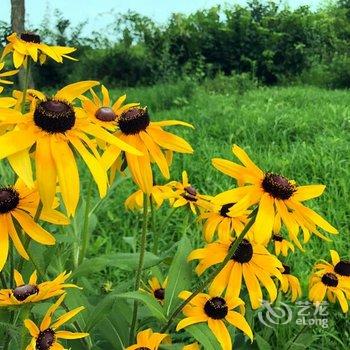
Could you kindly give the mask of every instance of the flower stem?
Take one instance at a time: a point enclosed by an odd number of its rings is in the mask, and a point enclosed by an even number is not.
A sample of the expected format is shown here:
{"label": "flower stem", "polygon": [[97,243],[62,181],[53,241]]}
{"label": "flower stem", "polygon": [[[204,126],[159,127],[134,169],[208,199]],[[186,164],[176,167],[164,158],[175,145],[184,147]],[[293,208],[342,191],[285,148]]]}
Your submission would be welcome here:
{"label": "flower stem", "polygon": [[257,208],[250,214],[250,219],[238,237],[233,243],[226,257],[217,267],[199,286],[193,293],[176,308],[169,318],[168,321],[161,330],[160,332],[164,333],[170,328],[174,321],[177,316],[186,305],[196,296],[200,293],[208,286],[227,264],[235,252],[247,233],[250,229],[254,223],[256,218],[257,212]]}
{"label": "flower stem", "polygon": [[[146,247],[146,240],[148,221],[148,204],[149,198],[147,194],[143,194],[143,221],[141,239],[140,252],[138,268],[136,274],[134,290],[137,291],[139,290],[141,283],[141,279],[142,271],[144,263],[144,259]],[[132,344],[134,337],[135,330],[137,321],[138,305],[138,300],[134,300],[132,320],[130,329],[129,340],[130,344]]]}
{"label": "flower stem", "polygon": [[156,229],[155,216],[155,212],[154,203],[151,196],[149,198],[150,205],[151,221],[151,228],[152,234],[154,238],[153,244],[153,248],[152,250],[153,254],[157,255],[158,254],[158,250],[160,234],[160,230],[158,230]]}
{"label": "flower stem", "polygon": [[90,236],[89,231],[90,209],[91,198],[92,196],[92,191],[93,183],[92,178],[90,178],[87,193],[85,208],[83,227],[82,236],[82,242],[81,249],[79,253],[78,262],[78,267],[82,263],[85,257],[89,241]]}
{"label": "flower stem", "polygon": [[[25,350],[27,346],[26,345],[25,340],[26,342],[26,334],[27,328],[22,325],[21,335],[20,344],[21,344],[20,347],[21,350]],[[23,324],[25,319],[27,319],[30,313],[30,304],[25,306],[22,309],[21,317],[22,323]]]}
{"label": "flower stem", "polygon": [[4,289],[7,289],[7,285],[4,273],[1,271],[0,272],[0,277],[2,285]]}
{"label": "flower stem", "polygon": [[28,56],[27,63],[27,65],[25,69],[25,79],[24,83],[23,94],[21,104],[21,112],[24,113],[25,111],[26,100],[28,88],[29,86],[29,80],[31,64],[31,60]]}

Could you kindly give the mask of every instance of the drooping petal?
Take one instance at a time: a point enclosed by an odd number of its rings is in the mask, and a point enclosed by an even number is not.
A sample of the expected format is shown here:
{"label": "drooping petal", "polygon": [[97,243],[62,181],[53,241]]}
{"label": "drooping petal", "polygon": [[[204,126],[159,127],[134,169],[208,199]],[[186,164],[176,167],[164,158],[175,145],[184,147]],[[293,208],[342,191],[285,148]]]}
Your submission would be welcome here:
{"label": "drooping petal", "polygon": [[37,141],[35,156],[36,168],[36,172],[39,194],[44,207],[52,208],[56,191],[57,174],[56,167],[54,160],[52,156],[51,148],[50,143],[50,137],[44,137]]}
{"label": "drooping petal", "polygon": [[23,211],[19,210],[15,210],[11,213],[16,219],[19,223],[25,232],[34,240],[42,244],[47,245],[54,245],[55,243],[55,238],[48,232],[36,223],[34,222],[33,218]]}
{"label": "drooping petal", "polygon": [[79,175],[77,165],[72,151],[66,142],[56,141],[53,137],[51,140],[51,148],[52,156],[54,160],[56,167],[59,182],[60,190],[69,216],[70,215],[74,215],[77,205],[79,201],[80,185]]}

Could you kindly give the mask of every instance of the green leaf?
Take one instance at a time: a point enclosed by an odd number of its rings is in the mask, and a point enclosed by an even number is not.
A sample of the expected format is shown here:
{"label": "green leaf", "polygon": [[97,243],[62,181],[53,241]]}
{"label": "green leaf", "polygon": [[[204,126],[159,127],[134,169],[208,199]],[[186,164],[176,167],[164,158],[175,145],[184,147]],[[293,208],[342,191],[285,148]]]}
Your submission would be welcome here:
{"label": "green leaf", "polygon": [[188,263],[187,258],[192,249],[190,240],[185,236],[183,236],[178,245],[178,248],[169,270],[168,279],[168,284],[165,291],[165,296],[164,307],[167,317],[178,306],[181,301],[178,297],[178,295],[181,291],[190,289],[191,282],[193,275],[192,265]]}
{"label": "green leaf", "polygon": [[272,350],[272,349],[268,342],[258,334],[255,335],[255,340],[258,346],[259,350]]}
{"label": "green leaf", "polygon": [[111,309],[112,309],[116,299],[113,295],[108,295],[102,300],[98,303],[90,313],[89,317],[86,324],[86,332],[90,332],[99,322],[101,320],[106,317],[106,316]]}
{"label": "green leaf", "polygon": [[[139,257],[139,253],[114,253],[100,256],[85,260],[73,273],[71,277],[73,279],[83,276],[98,272],[108,267],[114,267],[129,271],[137,270],[136,269],[138,265]],[[145,256],[144,265],[144,269],[149,268],[158,264],[161,260],[160,258],[150,252],[146,252]]]}
{"label": "green leaf", "polygon": [[214,335],[207,325],[203,323],[199,323],[185,328],[186,331],[202,345],[205,350],[216,350],[221,348],[220,344],[219,343]]}
{"label": "green leaf", "polygon": [[145,304],[146,306],[152,314],[153,316],[162,321],[167,321],[167,320],[163,312],[163,309],[159,302],[151,295],[145,292],[141,291],[136,291],[132,292],[129,292],[121,294],[118,294],[117,297],[122,298],[138,300]]}

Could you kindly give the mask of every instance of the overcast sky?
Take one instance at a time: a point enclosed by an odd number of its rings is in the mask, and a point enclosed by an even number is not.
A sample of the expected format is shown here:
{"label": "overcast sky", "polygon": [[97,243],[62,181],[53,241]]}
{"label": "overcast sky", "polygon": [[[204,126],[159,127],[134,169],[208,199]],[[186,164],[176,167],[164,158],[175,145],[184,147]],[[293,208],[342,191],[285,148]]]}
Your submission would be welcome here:
{"label": "overcast sky", "polygon": [[[88,24],[85,31],[97,30],[103,28],[113,20],[113,13],[125,12],[128,10],[136,11],[149,17],[160,23],[164,23],[172,12],[190,13],[199,9],[208,8],[214,5],[221,4],[243,4],[247,2],[243,0],[228,1],[216,0],[133,0],[126,1],[122,0],[55,0],[26,0],[26,17],[32,29],[37,28],[43,20],[44,16],[57,8],[64,12],[64,16],[70,20],[75,25],[87,19],[88,19]],[[285,2],[294,8],[300,5],[309,5],[315,9],[326,0],[290,0]],[[0,20],[10,22],[10,0],[0,0]]]}

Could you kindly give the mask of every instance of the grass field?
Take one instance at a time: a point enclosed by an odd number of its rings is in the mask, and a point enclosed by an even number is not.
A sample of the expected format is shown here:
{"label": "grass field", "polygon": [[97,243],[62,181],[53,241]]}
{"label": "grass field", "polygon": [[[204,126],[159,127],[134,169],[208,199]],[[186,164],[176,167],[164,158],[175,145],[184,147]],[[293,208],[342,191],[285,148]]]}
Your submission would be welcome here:
{"label": "grass field", "polygon": [[[128,102],[139,101],[144,105],[148,105],[153,120],[168,119],[180,119],[191,123],[195,126],[194,130],[178,126],[176,132],[189,140],[195,150],[194,155],[182,156],[176,155],[171,173],[173,179],[180,179],[182,169],[187,170],[192,184],[202,193],[213,195],[234,186],[233,180],[216,171],[211,164],[212,157],[232,159],[231,146],[235,143],[244,148],[256,163],[266,170],[279,173],[297,181],[299,185],[323,183],[327,185],[325,195],[309,204],[312,208],[323,214],[341,233],[330,242],[325,242],[314,236],[306,246],[307,253],[296,251],[287,262],[293,269],[293,273],[299,277],[304,288],[304,300],[307,300],[307,290],[308,276],[313,264],[320,258],[329,259],[329,249],[337,249],[344,258],[349,258],[349,216],[348,209],[350,186],[349,176],[350,132],[350,94],[346,91],[331,91],[310,87],[289,87],[255,88],[239,95],[228,85],[219,89],[213,84],[198,86],[189,82],[145,88],[128,89]],[[301,349],[306,348],[349,349],[348,332],[349,322],[337,306],[328,308],[329,328],[309,327],[305,329],[295,325],[277,326],[273,329],[261,327],[255,318],[254,329],[258,331],[258,342],[252,348],[265,349]],[[139,232],[139,214],[126,213],[123,203],[129,194],[136,189],[129,179],[121,179],[122,182],[96,210],[98,220],[93,230],[94,239],[89,251],[90,255],[131,249],[130,244]],[[185,214],[180,209],[169,219],[162,233],[161,252],[171,248],[172,236],[181,236]],[[198,246],[201,241],[200,227],[194,223],[189,229],[191,238]],[[101,281],[118,281],[121,275],[113,269],[107,270]],[[168,214],[166,206],[157,212],[156,228]],[[115,97],[125,91],[114,90]],[[286,340],[295,338],[291,346]],[[126,231],[130,239],[122,238]]]}

